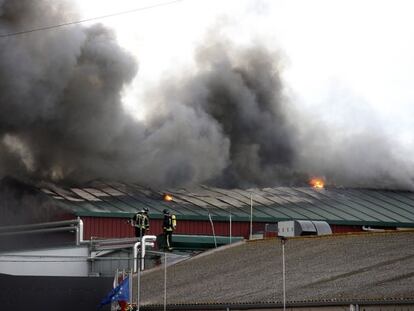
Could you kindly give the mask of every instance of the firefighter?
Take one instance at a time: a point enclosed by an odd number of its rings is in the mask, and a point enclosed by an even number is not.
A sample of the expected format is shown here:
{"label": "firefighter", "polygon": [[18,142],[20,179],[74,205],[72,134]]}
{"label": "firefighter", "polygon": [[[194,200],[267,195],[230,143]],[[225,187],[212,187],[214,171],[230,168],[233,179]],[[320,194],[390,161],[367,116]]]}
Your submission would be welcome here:
{"label": "firefighter", "polygon": [[164,233],[165,240],[168,251],[172,251],[172,234],[176,227],[176,219],[175,215],[171,215],[167,209],[164,209],[163,213],[164,213],[163,229]]}
{"label": "firefighter", "polygon": [[149,230],[149,226],[148,208],[145,207],[144,209],[134,215],[132,219],[132,223],[135,228],[135,235],[136,237],[141,239]]}

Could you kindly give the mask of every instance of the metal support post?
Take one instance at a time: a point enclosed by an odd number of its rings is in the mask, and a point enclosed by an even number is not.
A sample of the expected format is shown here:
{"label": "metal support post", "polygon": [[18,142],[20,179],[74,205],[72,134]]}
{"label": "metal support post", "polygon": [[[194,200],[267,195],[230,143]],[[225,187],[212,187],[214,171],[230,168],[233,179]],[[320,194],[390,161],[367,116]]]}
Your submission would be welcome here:
{"label": "metal support post", "polygon": [[282,264],[283,282],[283,310],[285,311],[286,309],[286,278],[285,261],[285,242],[286,242],[285,238],[283,238],[281,239],[282,245]]}
{"label": "metal support post", "polygon": [[212,220],[212,218],[210,213],[208,210],[208,215],[210,222],[212,230],[214,240],[215,246],[216,249],[217,247],[217,242],[215,232],[214,224]]}
{"label": "metal support post", "polygon": [[138,269],[137,274],[137,302],[136,300],[137,311],[141,310],[140,309],[140,283],[141,271],[142,270]]}
{"label": "metal support post", "polygon": [[251,193],[250,200],[250,231],[249,240],[253,239],[252,238],[252,225],[253,209],[253,204],[252,195]]}
{"label": "metal support post", "polygon": [[231,209],[229,209],[229,244],[233,243],[232,242],[232,216]]}
{"label": "metal support post", "polygon": [[[134,272],[137,272],[139,266],[142,271],[145,268],[144,263],[145,251],[146,253],[145,247],[148,246],[154,247],[156,239],[156,236],[152,235],[144,235],[142,238],[142,244],[143,246],[141,248],[141,242],[136,242],[133,247],[134,265]],[[137,266],[137,261],[138,257],[140,260],[140,264],[138,265]],[[138,247],[140,250],[139,257],[138,256]]]}
{"label": "metal support post", "polygon": [[164,253],[164,311],[166,311],[167,295],[167,253]]}
{"label": "metal support post", "polygon": [[136,242],[133,247],[133,260],[134,264],[133,267],[133,272],[137,272],[138,268],[140,265],[137,264],[138,258],[138,249],[140,246],[141,242]]}
{"label": "metal support post", "polygon": [[[137,311],[139,311],[140,305],[140,286],[141,270],[144,270],[145,247],[148,246],[154,247],[154,243],[156,240],[156,236],[152,235],[144,235],[141,240],[140,242],[136,242],[133,247],[134,265],[134,270],[137,274]],[[138,253],[138,246],[140,250],[139,255]],[[137,260],[139,261],[137,265]]]}

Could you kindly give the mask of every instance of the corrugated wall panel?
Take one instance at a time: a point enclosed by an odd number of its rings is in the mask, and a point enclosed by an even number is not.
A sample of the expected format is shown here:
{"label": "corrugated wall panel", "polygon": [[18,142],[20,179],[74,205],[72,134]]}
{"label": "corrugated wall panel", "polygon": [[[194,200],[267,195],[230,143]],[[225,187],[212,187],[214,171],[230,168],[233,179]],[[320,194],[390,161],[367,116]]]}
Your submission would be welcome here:
{"label": "corrugated wall panel", "polygon": [[[210,221],[197,221],[183,220],[177,222],[177,227],[176,234],[184,234],[207,235],[212,235],[212,229]],[[232,236],[242,236],[247,237],[249,234],[250,227],[249,223],[243,222],[232,222]],[[230,230],[229,226],[229,222],[214,221],[214,229],[216,235],[228,236]]]}
{"label": "corrugated wall panel", "polygon": [[357,226],[341,225],[330,225],[331,227],[332,233],[340,233],[355,232],[359,232],[363,231],[361,226]]}
{"label": "corrugated wall panel", "polygon": [[[134,237],[134,228],[129,225],[124,218],[82,217],[84,224],[84,239],[90,239],[91,237],[98,238],[113,238]],[[177,234],[202,235],[212,235],[212,229],[209,221],[204,221],[178,220],[176,232]],[[232,222],[232,235],[248,237],[250,228],[250,224],[246,222]],[[221,235],[225,236],[229,235],[229,222],[224,222],[214,221],[214,227],[216,235]],[[150,219],[150,229],[149,234],[157,235],[162,233],[162,219]],[[254,231],[263,226],[263,224],[257,223],[253,223]]]}
{"label": "corrugated wall panel", "polygon": [[[84,239],[90,239],[91,237],[100,238],[115,238],[134,237],[134,228],[130,226],[125,218],[82,217],[84,224]],[[212,235],[212,229],[209,221],[205,221],[177,220],[177,228],[175,233],[179,234],[198,235]],[[250,222],[232,222],[232,236],[241,236],[248,238],[250,231]],[[331,225],[332,233],[358,232],[362,231],[361,226],[337,225]],[[229,235],[229,222],[214,221],[214,227],[216,235],[227,236]],[[162,219],[150,219],[150,229],[149,234],[158,235],[162,233]],[[257,223],[253,222],[253,233],[260,232],[264,232],[265,223]],[[269,236],[266,232],[264,236]]]}
{"label": "corrugated wall panel", "polygon": [[134,230],[130,225],[126,223],[126,219],[120,218],[89,217],[82,217],[84,224],[84,239],[91,239],[91,237],[98,238],[115,238],[134,237]]}

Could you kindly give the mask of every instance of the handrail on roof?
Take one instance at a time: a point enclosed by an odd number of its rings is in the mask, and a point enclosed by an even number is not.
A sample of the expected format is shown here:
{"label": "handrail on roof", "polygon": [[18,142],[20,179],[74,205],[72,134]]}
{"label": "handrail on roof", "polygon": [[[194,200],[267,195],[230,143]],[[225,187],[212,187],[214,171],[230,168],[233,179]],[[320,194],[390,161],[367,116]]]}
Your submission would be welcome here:
{"label": "handrail on roof", "polygon": [[79,221],[79,220],[75,219],[77,220],[71,220],[59,221],[42,223],[32,224],[23,225],[5,226],[0,227],[0,233],[5,231],[7,232],[14,231],[18,231],[33,230],[46,228],[57,227],[65,226],[70,225],[77,225]]}
{"label": "handrail on roof", "polygon": [[76,231],[76,245],[79,245],[84,242],[83,237],[83,222],[79,217],[74,220],[70,220],[51,222],[42,223],[25,225],[7,226],[0,227],[0,236],[6,236],[28,234],[34,234],[55,232],[70,231]]}

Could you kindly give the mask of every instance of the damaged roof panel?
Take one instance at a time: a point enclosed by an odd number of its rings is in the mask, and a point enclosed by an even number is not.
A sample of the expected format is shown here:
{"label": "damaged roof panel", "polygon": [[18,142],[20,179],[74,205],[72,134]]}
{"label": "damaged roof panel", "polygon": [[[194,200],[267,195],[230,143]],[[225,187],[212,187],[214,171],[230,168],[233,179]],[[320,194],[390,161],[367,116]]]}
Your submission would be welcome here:
{"label": "damaged roof panel", "polygon": [[[323,220],[333,224],[345,224],[354,225],[358,224],[409,227],[414,227],[414,193],[406,191],[393,191],[369,189],[354,189],[332,188],[317,189],[304,187],[278,187],[258,189],[223,189],[214,187],[202,186],[196,189],[169,189],[165,192],[144,187],[134,184],[127,184],[116,182],[95,182],[84,187],[63,188],[52,184],[48,186],[43,183],[39,190],[51,199],[59,202],[79,216],[86,216],[89,212],[94,215],[124,217],[128,217],[137,210],[146,207],[150,209],[150,214],[161,217],[163,209],[169,209],[183,219],[205,219],[209,214],[216,220],[226,220],[231,211],[233,221],[246,221],[250,216],[250,199],[253,204],[253,221],[272,222],[291,219],[316,220]],[[166,202],[162,198],[165,193],[172,195],[172,201]]]}

